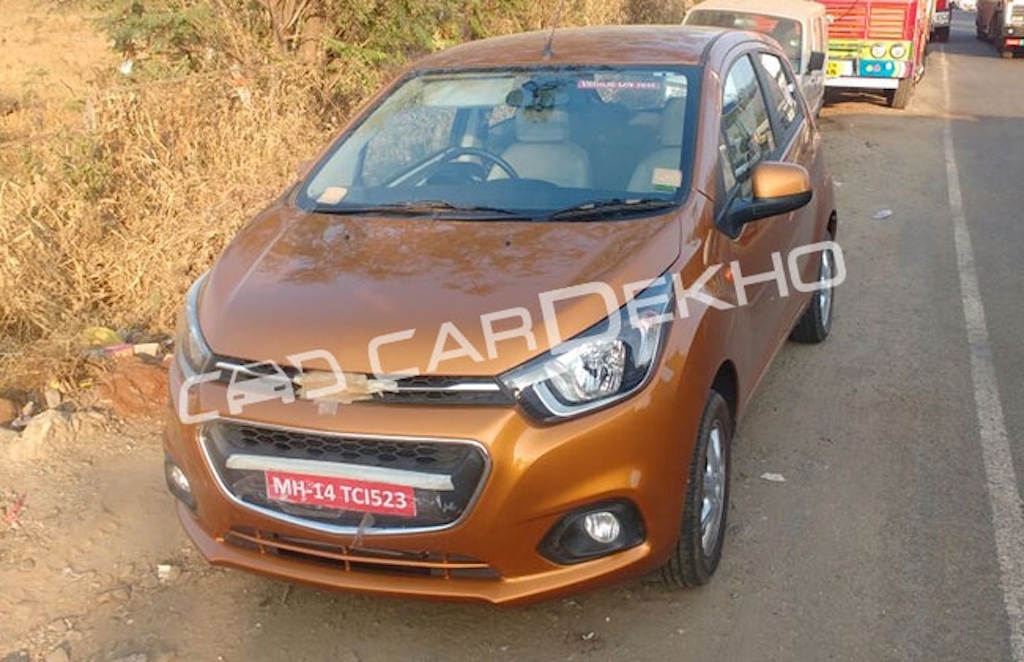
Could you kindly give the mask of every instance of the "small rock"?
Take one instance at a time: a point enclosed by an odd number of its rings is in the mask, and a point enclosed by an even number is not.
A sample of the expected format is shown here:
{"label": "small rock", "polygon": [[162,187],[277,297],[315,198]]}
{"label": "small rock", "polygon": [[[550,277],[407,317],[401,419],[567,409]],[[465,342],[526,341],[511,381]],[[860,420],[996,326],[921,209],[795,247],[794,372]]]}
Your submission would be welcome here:
{"label": "small rock", "polygon": [[129,588],[125,587],[118,587],[116,588],[107,590],[98,594],[96,599],[98,603],[103,604],[113,602],[125,602],[129,600],[131,596],[131,592]]}
{"label": "small rock", "polygon": [[9,423],[19,416],[20,408],[11,400],[4,398],[0,398],[0,424],[7,424]]}
{"label": "small rock", "polygon": [[[7,95],[0,95],[0,116],[4,116],[12,114],[21,109],[21,103],[17,98]],[[1,662],[6,662],[6,658],[4,658]]]}
{"label": "small rock", "polygon": [[62,634],[66,632],[70,629],[69,625],[66,619],[60,618],[50,622],[47,626],[47,629],[51,632],[58,634]]}
{"label": "small rock", "polygon": [[760,475],[760,478],[772,482],[785,482],[786,480],[782,474],[776,473],[767,472]]}
{"label": "small rock", "polygon": [[17,438],[11,439],[5,444],[7,456],[14,462],[23,462],[37,460],[44,456],[50,449],[69,445],[74,441],[75,435],[70,416],[57,410],[49,410],[41,413],[31,419]]}
{"label": "small rock", "polygon": [[136,653],[130,655],[118,658],[117,658],[111,662],[148,662],[148,655],[144,653]]}
{"label": "small rock", "polygon": [[52,651],[44,658],[44,662],[70,662],[70,658],[67,652],[63,646],[59,646]]}
{"label": "small rock", "polygon": [[874,220],[884,220],[890,218],[893,214],[892,210],[888,209],[883,209],[876,211],[873,215]]}

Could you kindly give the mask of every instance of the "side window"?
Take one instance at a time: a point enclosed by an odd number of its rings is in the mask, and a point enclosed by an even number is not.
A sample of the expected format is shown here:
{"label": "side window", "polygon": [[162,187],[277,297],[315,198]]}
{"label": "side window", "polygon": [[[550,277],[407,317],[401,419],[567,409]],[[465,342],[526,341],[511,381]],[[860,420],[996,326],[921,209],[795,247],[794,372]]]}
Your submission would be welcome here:
{"label": "side window", "polygon": [[452,107],[422,107],[416,109],[403,111],[393,116],[388,124],[382,128],[367,146],[363,168],[363,183],[369,186],[381,185],[392,179],[417,162],[449,146],[456,112]]}
{"label": "side window", "polygon": [[780,137],[788,134],[790,128],[798,121],[800,114],[800,105],[796,96],[796,85],[779,58],[773,54],[763,52],[759,54],[764,71],[768,74],[765,83],[767,97],[772,107],[776,109],[779,122]]}
{"label": "side window", "polygon": [[725,162],[724,167],[731,172],[726,173],[725,181],[745,182],[754,166],[776,150],[776,140],[772,130],[768,109],[749,56],[743,56],[734,63],[725,79],[722,106],[722,133]]}

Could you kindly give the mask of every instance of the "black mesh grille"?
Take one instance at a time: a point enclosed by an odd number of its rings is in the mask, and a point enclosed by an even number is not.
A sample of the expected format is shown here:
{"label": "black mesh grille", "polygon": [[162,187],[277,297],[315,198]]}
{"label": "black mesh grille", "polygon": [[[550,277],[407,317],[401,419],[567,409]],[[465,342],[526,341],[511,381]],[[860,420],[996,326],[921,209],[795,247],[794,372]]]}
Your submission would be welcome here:
{"label": "black mesh grille", "polygon": [[[338,527],[354,528],[362,526],[392,529],[429,528],[445,526],[459,519],[471,502],[483,479],[486,467],[485,457],[480,447],[470,443],[440,441],[436,442],[372,439],[269,428],[217,420],[204,428],[203,438],[208,454],[221,481],[234,496],[244,502],[288,516]],[[234,455],[285,458],[443,475],[450,478],[453,490],[415,489],[416,517],[378,514],[367,517],[365,513],[274,501],[267,497],[264,472],[259,470],[228,468],[228,461]]]}

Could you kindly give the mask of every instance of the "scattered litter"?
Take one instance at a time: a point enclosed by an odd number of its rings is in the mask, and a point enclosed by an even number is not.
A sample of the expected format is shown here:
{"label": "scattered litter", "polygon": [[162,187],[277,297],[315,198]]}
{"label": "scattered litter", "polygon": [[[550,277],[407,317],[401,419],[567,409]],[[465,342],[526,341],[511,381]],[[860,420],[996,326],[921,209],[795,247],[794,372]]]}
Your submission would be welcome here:
{"label": "scattered litter", "polygon": [[159,343],[151,342],[153,343],[141,343],[133,345],[134,355],[143,355],[153,357],[157,357],[160,351],[160,347]]}
{"label": "scattered litter", "polygon": [[576,599],[569,598],[562,601],[563,606],[578,609],[582,608],[580,604]]}
{"label": "scattered litter", "polygon": [[131,75],[134,65],[134,61],[130,59],[125,60],[119,65],[118,70],[122,75],[127,76]]}
{"label": "scattered litter", "polygon": [[760,477],[762,479],[773,482],[785,482],[786,480],[782,474],[778,473],[773,473],[767,472],[761,474]]}
{"label": "scattered litter", "polygon": [[23,509],[25,504],[26,494],[16,495],[14,501],[7,507],[4,510],[3,520],[8,526],[13,527],[17,526],[19,516]]}
{"label": "scattered litter", "polygon": [[135,346],[129,343],[118,343],[120,344],[109,345],[102,348],[103,354],[109,357],[114,357],[133,356],[135,353]]}
{"label": "scattered litter", "polygon": [[80,339],[83,346],[96,348],[122,344],[125,340],[115,331],[106,327],[95,326],[86,328],[82,333]]}
{"label": "scattered litter", "polygon": [[586,633],[581,636],[581,639],[585,641],[590,641],[594,639],[597,635],[596,631],[591,631]]}
{"label": "scattered litter", "polygon": [[162,583],[170,583],[179,577],[181,572],[180,569],[175,566],[168,564],[157,564],[157,578]]}
{"label": "scattered litter", "polygon": [[55,409],[62,403],[62,397],[60,391],[54,388],[46,388],[43,392],[44,401],[48,409]]}
{"label": "scattered litter", "polygon": [[884,220],[890,218],[893,214],[892,210],[888,209],[883,209],[876,211],[873,215],[874,220]]}

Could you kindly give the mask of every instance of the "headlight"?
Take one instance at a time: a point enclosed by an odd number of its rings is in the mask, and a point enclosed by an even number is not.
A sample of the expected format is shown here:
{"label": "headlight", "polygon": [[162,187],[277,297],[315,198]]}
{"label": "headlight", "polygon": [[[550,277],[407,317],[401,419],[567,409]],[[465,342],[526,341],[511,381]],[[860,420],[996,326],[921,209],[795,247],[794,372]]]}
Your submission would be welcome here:
{"label": "headlight", "polygon": [[541,421],[570,418],[625,399],[641,388],[651,375],[670,325],[674,303],[672,283],[670,276],[661,276],[613,315],[569,341],[564,342],[542,355],[514,369],[500,377],[505,386],[513,391],[528,414]]}
{"label": "headlight", "polygon": [[896,43],[891,46],[890,51],[890,55],[895,59],[903,59],[907,53],[907,49],[905,44],[900,43]]}
{"label": "headlight", "polygon": [[885,57],[886,51],[886,45],[879,43],[871,45],[870,52],[874,59],[880,59]]}
{"label": "headlight", "polygon": [[202,336],[198,318],[198,298],[206,278],[205,274],[198,278],[188,291],[183,309],[179,315],[176,334],[175,347],[175,354],[183,366],[194,373],[201,373],[206,371],[212,358],[212,353]]}

